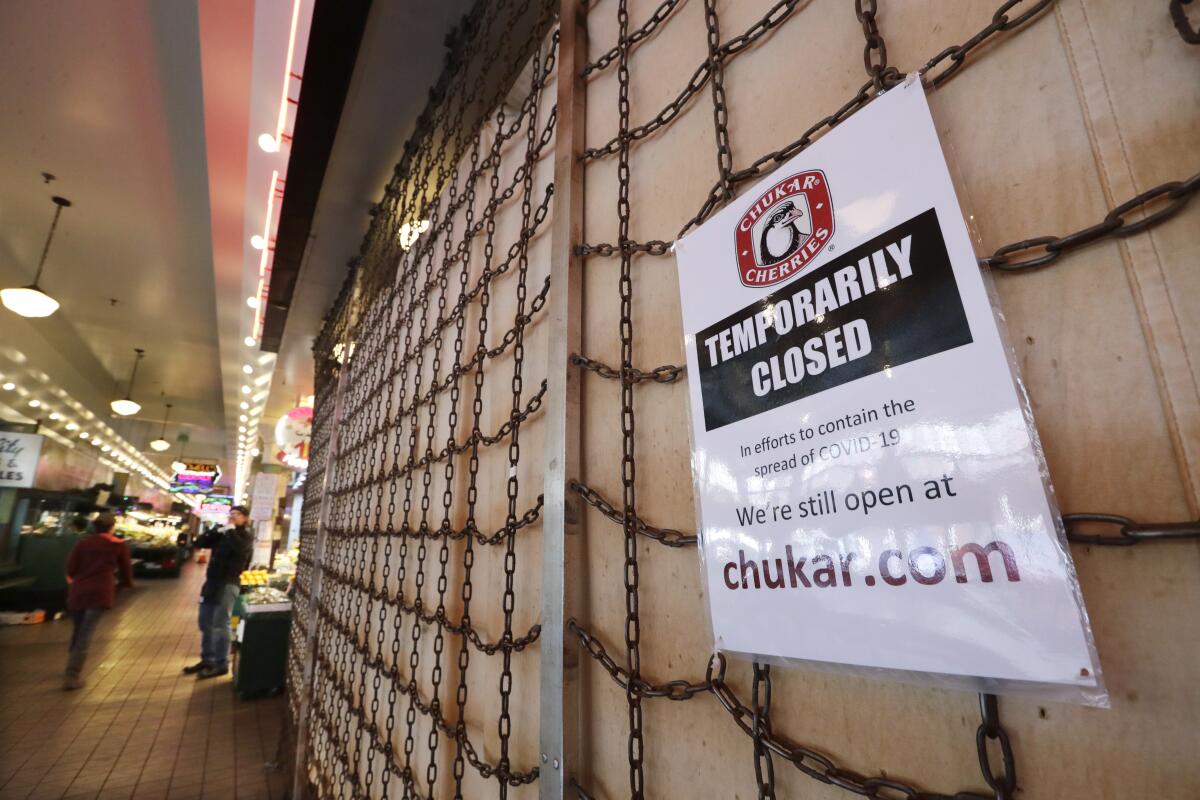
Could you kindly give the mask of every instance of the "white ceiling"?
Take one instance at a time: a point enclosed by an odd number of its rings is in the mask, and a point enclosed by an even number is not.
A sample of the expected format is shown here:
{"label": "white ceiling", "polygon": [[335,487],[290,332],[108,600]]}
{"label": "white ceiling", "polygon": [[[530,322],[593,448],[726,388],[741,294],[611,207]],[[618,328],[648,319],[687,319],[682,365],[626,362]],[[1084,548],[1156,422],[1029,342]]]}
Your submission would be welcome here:
{"label": "white ceiling", "polygon": [[[288,150],[266,155],[256,145],[257,133],[276,127],[294,0],[204,0],[168,3],[151,0],[43,0],[0,4],[0,287],[30,283],[53,214],[52,194],[68,197],[41,283],[63,305],[47,320],[27,320],[0,309],[1,371],[22,385],[21,404],[37,393],[65,392],[139,449],[158,434],[165,402],[173,403],[168,438],[181,429],[189,432],[188,456],[214,458],[232,475],[243,385],[249,380],[262,415],[259,432],[268,443],[275,419],[312,391],[311,343],[367,228],[367,210],[379,197],[442,66],[445,35],[469,8],[472,0],[374,2],[314,218],[312,233],[278,360],[242,343],[252,331],[253,313],[244,302],[257,286],[259,253],[249,247],[249,235],[262,229],[271,170],[286,172]],[[133,395],[143,410],[135,419],[112,419],[107,402],[123,393],[136,346],[146,350]],[[301,73],[313,0],[301,0],[294,66]],[[248,380],[241,369],[248,362],[256,372]],[[41,172],[58,176],[48,186]],[[175,450],[156,459],[168,463]]]}
{"label": "white ceiling", "polygon": [[[0,3],[0,283],[6,287],[31,281],[54,210],[49,196],[60,193],[74,203],[62,216],[41,286],[62,303],[61,310],[49,319],[31,321],[0,311],[0,342],[28,355],[27,369],[42,371],[99,415],[108,416],[107,404],[128,376],[135,346],[146,349],[135,390],[149,434],[131,440],[139,446],[155,435],[163,412],[161,393],[175,406],[171,418],[188,426],[197,455],[217,455],[221,448],[224,414],[217,344],[197,11],[193,3],[40,1]],[[44,170],[58,176],[49,186],[39,176]]]}

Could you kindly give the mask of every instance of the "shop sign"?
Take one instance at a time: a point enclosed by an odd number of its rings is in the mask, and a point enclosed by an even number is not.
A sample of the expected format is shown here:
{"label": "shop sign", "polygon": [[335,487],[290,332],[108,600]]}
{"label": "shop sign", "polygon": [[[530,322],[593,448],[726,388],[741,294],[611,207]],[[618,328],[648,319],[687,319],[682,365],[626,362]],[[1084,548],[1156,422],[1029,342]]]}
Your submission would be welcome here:
{"label": "shop sign", "polygon": [[182,464],[184,469],[177,471],[173,478],[170,491],[185,494],[208,494],[213,492],[222,475],[218,465],[210,462],[187,462]]}
{"label": "shop sign", "polygon": [[312,406],[300,406],[290,410],[277,421],[274,434],[277,447],[276,458],[279,462],[295,470],[307,470],[313,415]]}
{"label": "shop sign", "polygon": [[889,90],[676,244],[689,378],[693,465],[701,522],[701,554],[716,648],[736,654],[830,664],[875,675],[880,669],[903,671],[905,679],[994,691],[1037,691],[1083,702],[1105,703],[1089,626],[1027,403],[989,300],[921,86],[918,79]]}
{"label": "shop sign", "polygon": [[0,488],[29,488],[33,486],[44,438],[41,434],[3,431],[0,434]]}
{"label": "shop sign", "polygon": [[229,495],[213,494],[202,497],[200,505],[197,509],[197,513],[204,515],[226,517],[229,513],[233,504],[233,498]]}

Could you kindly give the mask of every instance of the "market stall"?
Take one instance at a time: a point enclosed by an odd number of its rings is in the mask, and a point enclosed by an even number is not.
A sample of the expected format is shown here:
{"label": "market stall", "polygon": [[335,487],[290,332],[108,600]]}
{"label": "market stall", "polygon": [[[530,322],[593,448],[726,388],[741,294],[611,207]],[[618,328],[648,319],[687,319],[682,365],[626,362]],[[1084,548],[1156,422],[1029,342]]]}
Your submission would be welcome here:
{"label": "market stall", "polygon": [[186,534],[181,534],[180,526],[182,518],[175,515],[156,515],[136,511],[121,517],[114,532],[128,543],[135,567],[135,573],[141,575],[163,574],[174,577],[179,576],[183,563],[190,557],[191,551],[186,545]]}

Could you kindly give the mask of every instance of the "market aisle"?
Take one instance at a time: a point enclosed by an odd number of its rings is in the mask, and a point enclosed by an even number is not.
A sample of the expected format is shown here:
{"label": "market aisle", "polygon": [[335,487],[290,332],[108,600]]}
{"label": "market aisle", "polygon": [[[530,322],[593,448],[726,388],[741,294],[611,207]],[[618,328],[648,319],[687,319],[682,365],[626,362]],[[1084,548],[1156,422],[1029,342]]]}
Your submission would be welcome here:
{"label": "market aisle", "polygon": [[140,579],[133,592],[122,592],[95,634],[84,689],[65,693],[60,687],[70,630],[68,620],[0,629],[0,800],[64,798],[137,798],[270,800],[283,797],[284,776],[263,766],[275,756],[286,701],[283,696],[244,701],[234,697],[229,676],[199,682],[179,671],[197,657],[198,637],[195,620],[203,567],[189,561],[180,578]]}

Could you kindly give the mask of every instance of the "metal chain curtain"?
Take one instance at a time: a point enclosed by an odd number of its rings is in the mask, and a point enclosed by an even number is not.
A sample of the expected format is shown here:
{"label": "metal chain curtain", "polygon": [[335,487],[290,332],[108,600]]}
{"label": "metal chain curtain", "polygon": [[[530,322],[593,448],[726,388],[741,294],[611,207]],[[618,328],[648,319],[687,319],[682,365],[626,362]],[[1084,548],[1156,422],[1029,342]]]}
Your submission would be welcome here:
{"label": "metal chain curtain", "polygon": [[[846,103],[812,125],[790,144],[755,158],[746,168],[734,169],[723,73],[731,62],[801,15],[801,0],[783,0],[739,34],[723,40],[716,0],[702,0],[708,52],[683,89],[651,119],[636,124],[631,118],[629,98],[634,50],[669,22],[683,2],[664,0],[638,28],[631,28],[628,0],[616,0],[591,12],[616,13],[618,34],[616,44],[582,70],[587,78],[615,66],[617,73],[617,133],[610,141],[583,151],[584,161],[617,158],[617,243],[577,244],[577,255],[620,258],[618,289],[621,364],[613,367],[582,354],[572,354],[572,364],[620,383],[621,500],[611,503],[593,488],[574,480],[569,487],[623,530],[625,610],[623,653],[612,656],[599,636],[574,619],[567,623],[586,651],[624,692],[628,707],[628,784],[631,798],[646,796],[644,765],[647,745],[642,716],[642,701],[664,698],[681,702],[712,694],[751,741],[758,797],[775,798],[775,759],[781,759],[815,780],[872,798],[1013,798],[1017,783],[1016,765],[1008,734],[1001,725],[996,696],[980,695],[981,720],[974,739],[987,794],[963,791],[951,795],[928,792],[883,774],[869,776],[849,770],[819,750],[793,742],[773,729],[771,666],[757,663],[750,664],[752,692],[747,704],[725,680],[730,667],[720,655],[709,664],[704,678],[651,681],[641,673],[641,623],[638,536],[675,549],[697,545],[697,536],[649,524],[639,516],[634,389],[639,384],[671,383],[683,375],[685,367],[666,365],[643,371],[634,365],[634,274],[653,265],[634,262],[635,256],[667,257],[672,249],[669,239],[634,241],[630,236],[630,152],[635,146],[667,128],[709,88],[718,179],[679,236],[699,225],[747,183],[761,178],[905,77],[889,63],[876,0],[847,1],[847,13],[855,13],[864,36],[863,61],[867,79]],[[1012,273],[1045,266],[1076,249],[1098,240],[1138,234],[1179,212],[1200,188],[1199,174],[1152,188],[1114,208],[1097,224],[1065,236],[1038,236],[1002,247],[980,264]],[[1016,34],[1047,12],[1055,1],[1026,2],[1010,0],[1001,4],[982,28],[965,43],[951,45],[933,55],[918,71],[928,87],[940,87],[969,63],[977,50]],[[1129,545],[1145,540],[1200,537],[1200,522],[1145,524],[1106,514],[1071,514],[1065,518],[1071,541],[1105,545]],[[1079,529],[1097,523],[1110,526],[1114,534],[1083,533]],[[575,785],[580,797],[590,797],[583,786]]]}
{"label": "metal chain curtain", "polygon": [[[457,33],[443,74],[375,214],[363,248],[314,348],[318,369],[311,465],[306,490],[289,669],[291,709],[312,728],[302,767],[321,797],[480,796],[479,779],[501,796],[539,776],[535,761],[514,759],[514,674],[526,679],[514,659],[540,636],[539,625],[518,626],[518,603],[532,609],[529,573],[517,555],[540,521],[540,464],[523,473],[520,448],[547,389],[524,352],[546,300],[550,280],[530,252],[547,218],[553,186],[535,178],[537,162],[552,150],[555,114],[547,87],[556,72],[556,32],[536,50],[513,98],[486,97],[467,61],[497,65],[515,77],[525,54],[507,64],[493,47],[531,2],[478,3]],[[683,1],[665,0],[636,28],[625,0],[599,0],[589,13],[617,15],[617,42],[582,70],[585,78],[616,70],[617,134],[580,155],[587,162],[616,159],[616,244],[575,243],[578,256],[620,258],[616,289],[620,366],[573,353],[571,364],[619,383],[618,408],[593,412],[617,415],[621,445],[620,465],[592,465],[619,471],[623,496],[615,503],[576,479],[568,486],[623,532],[624,640],[620,652],[602,642],[610,638],[573,619],[566,626],[626,697],[629,796],[670,796],[671,788],[645,786],[644,702],[714,697],[748,739],[759,797],[774,797],[777,760],[850,793],[875,798],[1013,798],[1016,764],[995,696],[982,695],[975,743],[987,792],[930,793],[886,775],[861,775],[776,730],[788,717],[773,694],[770,666],[749,664],[751,693],[747,703],[726,678],[734,667],[717,657],[699,678],[652,681],[641,671],[639,536],[676,549],[695,547],[696,535],[650,524],[639,516],[635,391],[686,378],[683,366],[635,367],[635,275],[651,266],[640,257],[667,257],[671,241],[631,239],[631,150],[669,126],[709,90],[718,178],[679,235],[701,223],[742,188],[786,161],[904,77],[889,59],[876,1],[846,2],[862,28],[865,81],[855,94],[788,144],[736,168],[723,73],[802,12],[801,0],[783,0],[734,36],[722,32],[716,0],[703,0],[707,54],[678,95],[646,122],[631,120],[630,91],[637,47],[670,23]],[[1007,272],[1037,269],[1097,240],[1137,234],[1179,212],[1200,188],[1199,175],[1155,187],[1118,206],[1097,224],[1065,236],[1037,236],[1000,248],[980,263]],[[919,71],[928,86],[943,86],[984,47],[1000,46],[1046,13],[1055,0],[1011,0],[1000,5],[972,38],[934,53]],[[1200,536],[1200,523],[1145,524],[1106,514],[1074,514],[1065,519],[1072,542],[1127,545],[1149,540]],[[469,107],[481,102],[494,110],[482,127],[464,125]],[[500,620],[499,631],[473,621],[484,616]],[[484,522],[485,507],[500,508],[500,518]],[[681,569],[694,569],[695,553],[684,553]]]}
{"label": "metal chain curtain", "polygon": [[[549,36],[532,53],[512,42],[513,23],[532,12],[549,21],[548,2],[503,1],[479,4],[452,35],[447,63],[386,190],[344,290],[314,347],[318,370],[312,461],[305,500],[290,669],[293,713],[309,727],[301,770],[321,797],[473,797],[488,783],[499,796],[536,779],[537,704],[527,701],[536,684],[536,661],[518,655],[538,640],[537,591],[519,554],[539,551],[540,467],[521,453],[543,399],[545,358],[525,357],[545,303],[547,259],[534,255],[553,192],[549,168],[538,168],[552,148],[556,35]],[[502,73],[501,90],[488,89],[487,72]]]}

